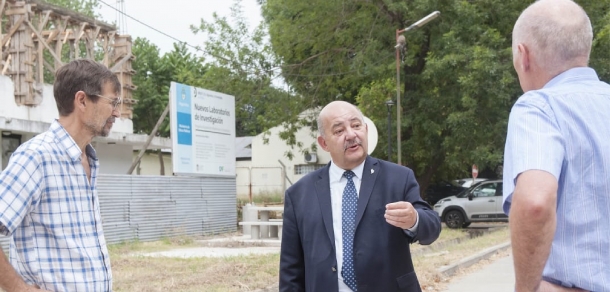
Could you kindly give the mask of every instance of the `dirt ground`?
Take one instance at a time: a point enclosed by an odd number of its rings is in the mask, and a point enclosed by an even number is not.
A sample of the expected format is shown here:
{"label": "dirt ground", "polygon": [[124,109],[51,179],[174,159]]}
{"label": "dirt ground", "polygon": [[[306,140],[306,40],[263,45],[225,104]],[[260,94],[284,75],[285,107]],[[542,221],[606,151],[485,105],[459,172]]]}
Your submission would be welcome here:
{"label": "dirt ground", "polygon": [[[111,246],[111,257],[115,291],[277,291],[279,254],[254,255],[219,258],[187,258],[151,257],[140,256],[142,253],[197,247],[197,242],[191,239],[180,238],[148,243],[138,242]],[[412,249],[414,253],[413,259],[417,274],[424,291],[442,291],[450,280],[485,264],[480,263],[450,278],[444,277],[437,272],[438,267],[450,264],[489,247],[507,241],[509,236],[506,227],[484,235],[475,228],[469,231],[443,230],[440,239],[429,247],[413,245]]]}

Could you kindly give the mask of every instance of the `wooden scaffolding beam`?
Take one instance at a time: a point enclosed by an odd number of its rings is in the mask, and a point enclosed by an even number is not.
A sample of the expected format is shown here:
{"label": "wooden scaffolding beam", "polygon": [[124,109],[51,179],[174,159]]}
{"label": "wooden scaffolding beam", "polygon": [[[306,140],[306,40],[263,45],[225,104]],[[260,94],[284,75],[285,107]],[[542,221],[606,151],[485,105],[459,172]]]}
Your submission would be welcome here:
{"label": "wooden scaffolding beam", "polygon": [[121,93],[125,102],[122,106],[122,117],[132,118],[132,107],[135,102],[132,97],[132,91],[137,88],[132,82],[132,76],[135,72],[132,68],[132,62],[135,58],[131,51],[131,37],[127,35],[118,35],[114,26],[67,9],[38,0],[0,0],[0,15],[2,19],[0,23],[0,74],[10,76],[15,86],[15,100],[18,105],[35,106],[42,102],[42,89],[45,78],[49,79],[60,66],[76,58],[87,58],[96,60],[110,68],[117,76],[122,85]]}

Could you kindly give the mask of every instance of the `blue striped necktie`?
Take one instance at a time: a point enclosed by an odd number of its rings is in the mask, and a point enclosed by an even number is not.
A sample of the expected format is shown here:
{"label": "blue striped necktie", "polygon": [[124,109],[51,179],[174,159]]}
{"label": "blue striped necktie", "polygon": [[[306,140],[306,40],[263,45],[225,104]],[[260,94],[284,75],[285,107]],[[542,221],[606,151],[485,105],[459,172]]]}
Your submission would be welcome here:
{"label": "blue striped necktie", "polygon": [[353,245],[355,230],[355,224],[357,204],[357,191],[354,183],[352,179],[355,175],[353,172],[348,170],[344,172],[343,176],[347,177],[347,184],[343,192],[342,205],[342,231],[343,253],[343,265],[341,271],[344,283],[355,292],[357,292],[357,285],[354,264]]}

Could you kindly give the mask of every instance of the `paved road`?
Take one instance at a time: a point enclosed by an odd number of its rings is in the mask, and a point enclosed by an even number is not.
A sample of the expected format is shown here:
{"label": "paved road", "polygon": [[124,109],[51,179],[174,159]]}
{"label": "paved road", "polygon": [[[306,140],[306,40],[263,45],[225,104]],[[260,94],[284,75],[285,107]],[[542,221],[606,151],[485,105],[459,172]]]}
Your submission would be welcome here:
{"label": "paved road", "polygon": [[450,284],[445,292],[488,292],[492,291],[497,292],[510,292],[514,291],[514,274],[512,253],[509,256],[499,259],[477,271],[467,275],[455,278]]}

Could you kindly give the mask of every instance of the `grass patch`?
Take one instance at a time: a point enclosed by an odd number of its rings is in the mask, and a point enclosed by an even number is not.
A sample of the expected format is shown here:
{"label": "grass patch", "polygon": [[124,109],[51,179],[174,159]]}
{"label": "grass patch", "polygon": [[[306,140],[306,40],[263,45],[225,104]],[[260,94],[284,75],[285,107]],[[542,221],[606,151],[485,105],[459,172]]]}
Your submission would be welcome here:
{"label": "grass patch", "polygon": [[159,241],[149,242],[134,241],[124,242],[117,244],[108,245],[108,248],[111,255],[129,255],[133,253],[143,253],[158,252],[163,251],[170,250],[182,247],[199,247],[200,245],[196,244],[193,238],[189,237],[182,236],[171,239],[165,238]]}
{"label": "grass patch", "polygon": [[418,251],[416,250],[424,249],[428,250],[437,248],[439,246],[444,245],[453,240],[458,238],[462,239],[470,237],[467,229],[451,229],[443,227],[440,235],[438,239],[430,245],[423,245],[417,244],[411,245],[411,252]]}
{"label": "grass patch", "polygon": [[440,242],[454,239],[459,238],[461,238],[468,235],[467,229],[451,229],[444,227],[443,227],[441,231],[441,235],[439,237],[436,242]]}
{"label": "grass patch", "polygon": [[[224,292],[241,291],[247,291],[265,288],[277,283],[279,275],[279,254],[256,255],[220,258],[194,258],[188,259],[178,258],[133,256],[138,254],[199,246],[192,238],[180,240],[171,239],[167,238],[156,242],[132,242],[110,245],[110,249],[114,281],[113,287],[115,291],[220,291]],[[461,259],[476,253],[482,250],[509,240],[509,230],[505,228],[485,235],[456,244],[435,249],[434,244],[430,246],[432,251],[413,256],[413,260],[417,275],[424,291],[429,288],[437,290],[444,284],[444,280],[436,270],[442,266],[457,262]],[[453,230],[445,228],[436,243],[467,236],[466,232],[459,230]],[[419,243],[411,246],[412,250],[420,247]]]}
{"label": "grass patch", "polygon": [[126,254],[111,252],[112,267],[114,280],[113,287],[115,291],[219,291],[246,291],[264,288],[270,284],[278,281],[279,254],[258,255],[220,258],[194,258],[190,259],[157,257],[136,257]]}
{"label": "grass patch", "polygon": [[[284,194],[280,192],[260,192],[252,197],[253,202],[257,205],[278,204],[282,204],[283,202]],[[250,202],[248,195],[244,196],[238,196],[237,200],[238,208]]]}

